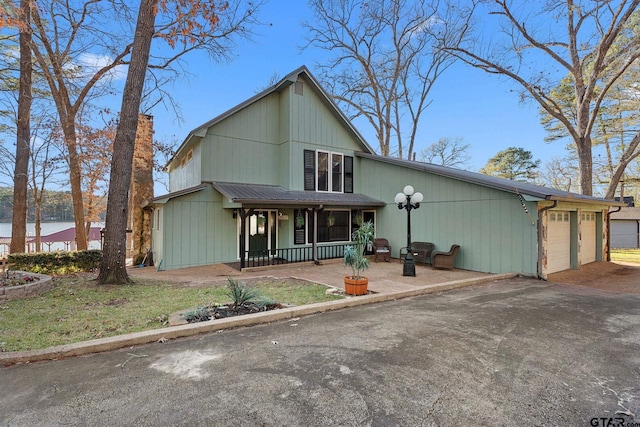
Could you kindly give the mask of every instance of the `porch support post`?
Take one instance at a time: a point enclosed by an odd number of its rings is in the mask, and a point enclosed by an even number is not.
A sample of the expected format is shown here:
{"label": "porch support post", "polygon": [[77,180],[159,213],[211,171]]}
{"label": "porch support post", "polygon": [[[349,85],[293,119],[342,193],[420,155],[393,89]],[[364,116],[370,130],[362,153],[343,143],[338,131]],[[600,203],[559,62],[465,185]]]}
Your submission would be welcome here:
{"label": "porch support post", "polygon": [[246,264],[245,260],[246,250],[246,218],[254,214],[254,208],[246,210],[243,208],[238,211],[240,211],[241,224],[240,233],[240,266],[241,270],[245,268]]}
{"label": "porch support post", "polygon": [[312,225],[313,229],[312,236],[312,255],[313,261],[317,264],[319,264],[319,261],[317,257],[317,212],[315,208],[311,208]]}

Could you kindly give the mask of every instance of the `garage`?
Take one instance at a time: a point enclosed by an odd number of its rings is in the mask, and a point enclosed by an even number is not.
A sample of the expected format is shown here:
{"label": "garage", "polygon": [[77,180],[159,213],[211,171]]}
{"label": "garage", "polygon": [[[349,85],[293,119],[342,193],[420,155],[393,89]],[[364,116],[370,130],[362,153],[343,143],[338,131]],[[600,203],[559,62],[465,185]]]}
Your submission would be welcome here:
{"label": "garage", "polygon": [[549,211],[547,247],[547,274],[566,270],[571,268],[571,251],[570,238],[571,234],[570,221],[570,215],[568,211]]}
{"label": "garage", "polygon": [[615,221],[611,221],[611,248],[639,248],[639,231],[638,221],[624,220],[619,220]]}
{"label": "garage", "polygon": [[640,208],[634,207],[624,207],[617,211],[613,211],[610,216],[610,244],[611,248],[640,248]]}
{"label": "garage", "polygon": [[581,215],[581,264],[587,264],[596,261],[596,212],[583,212]]}

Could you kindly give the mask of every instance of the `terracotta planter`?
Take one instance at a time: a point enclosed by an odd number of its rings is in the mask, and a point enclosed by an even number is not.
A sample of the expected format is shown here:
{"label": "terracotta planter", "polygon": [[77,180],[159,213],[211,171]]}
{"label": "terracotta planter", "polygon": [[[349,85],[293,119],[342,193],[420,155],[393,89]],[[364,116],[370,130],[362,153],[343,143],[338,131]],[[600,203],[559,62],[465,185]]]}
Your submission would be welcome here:
{"label": "terracotta planter", "polygon": [[353,276],[345,276],[344,281],[345,293],[351,295],[363,295],[367,294],[368,286],[368,278],[362,277],[359,279],[354,279]]}

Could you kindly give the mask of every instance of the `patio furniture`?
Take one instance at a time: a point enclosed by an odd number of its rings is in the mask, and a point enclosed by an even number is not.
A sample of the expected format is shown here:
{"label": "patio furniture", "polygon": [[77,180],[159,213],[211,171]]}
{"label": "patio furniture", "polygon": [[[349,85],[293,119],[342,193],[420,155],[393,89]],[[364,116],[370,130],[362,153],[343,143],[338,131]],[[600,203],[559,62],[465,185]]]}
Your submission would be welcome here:
{"label": "patio furniture", "polygon": [[453,269],[455,262],[455,258],[460,248],[460,246],[456,244],[453,244],[448,252],[437,252],[432,253],[432,265],[434,268],[447,269]]}
{"label": "patio furniture", "polygon": [[375,238],[373,245],[374,258],[377,263],[380,256],[383,261],[390,262],[390,257],[391,247],[387,239],[383,238]]}
{"label": "patio furniture", "polygon": [[[432,253],[435,248],[434,244],[430,242],[412,242],[413,257],[415,262],[421,262],[427,264],[431,264],[431,259]],[[407,252],[407,248],[403,247],[400,251],[400,258],[403,259],[406,257]]]}

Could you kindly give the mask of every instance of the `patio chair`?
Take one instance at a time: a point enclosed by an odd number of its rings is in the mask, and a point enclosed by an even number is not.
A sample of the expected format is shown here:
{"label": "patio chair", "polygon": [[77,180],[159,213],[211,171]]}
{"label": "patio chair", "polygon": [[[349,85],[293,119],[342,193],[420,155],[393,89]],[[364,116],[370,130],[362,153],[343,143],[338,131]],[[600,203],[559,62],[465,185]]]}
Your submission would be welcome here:
{"label": "patio chair", "polygon": [[374,258],[377,263],[380,256],[383,261],[390,262],[391,245],[389,243],[387,239],[383,238],[375,238],[373,245]]}
{"label": "patio chair", "polygon": [[449,252],[433,252],[431,258],[433,268],[448,269],[453,269],[455,262],[455,258],[460,248],[460,246],[456,244],[453,244]]}

